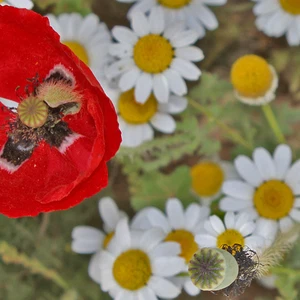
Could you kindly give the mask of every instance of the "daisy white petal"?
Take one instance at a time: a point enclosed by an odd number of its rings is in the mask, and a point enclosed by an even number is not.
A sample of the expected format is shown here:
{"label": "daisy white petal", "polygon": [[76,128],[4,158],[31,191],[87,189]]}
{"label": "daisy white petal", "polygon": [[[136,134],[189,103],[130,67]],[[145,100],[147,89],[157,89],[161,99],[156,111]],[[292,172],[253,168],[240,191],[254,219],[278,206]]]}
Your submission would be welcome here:
{"label": "daisy white petal", "polygon": [[193,230],[193,229],[199,221],[200,211],[200,206],[197,204],[190,204],[187,208],[185,212],[185,228],[189,230]]}
{"label": "daisy white petal", "polygon": [[233,212],[229,212],[225,214],[224,221],[225,225],[227,229],[230,228],[234,228],[235,224],[235,219],[234,214]]}
{"label": "daisy white petal", "polygon": [[151,33],[156,34],[161,34],[164,30],[165,26],[164,19],[164,14],[163,10],[159,7],[156,7],[152,8],[150,13],[149,18],[150,29]]}
{"label": "daisy white petal", "polygon": [[252,206],[252,203],[244,200],[244,201],[230,197],[225,197],[221,199],[219,205],[220,209],[224,211],[238,211]]}
{"label": "daisy white petal", "polygon": [[201,247],[215,247],[217,239],[214,237],[208,234],[199,234],[195,236],[195,240],[197,244]]}
{"label": "daisy white petal", "polygon": [[263,148],[256,148],[253,154],[253,157],[255,164],[264,180],[267,180],[271,178],[275,178],[276,176],[276,171],[274,162],[269,152]]}
{"label": "daisy white petal", "polygon": [[158,275],[156,276],[161,276],[165,277],[172,276],[179,273],[184,269],[185,265],[185,263],[183,259],[179,257],[158,257],[154,259],[152,267],[153,274]]}
{"label": "daisy white petal", "polygon": [[177,48],[175,51],[176,56],[183,59],[196,62],[197,61],[201,61],[204,57],[203,51],[200,49],[194,46],[191,46],[187,47]]}
{"label": "daisy white petal", "polygon": [[249,183],[253,186],[255,187],[261,184],[263,180],[257,168],[253,162],[248,157],[241,155],[235,159],[234,164],[239,174],[245,181]]}
{"label": "daisy white petal", "polygon": [[181,291],[173,284],[169,281],[160,277],[154,276],[153,276],[149,282],[149,287],[154,290],[155,293],[158,297],[168,299],[176,298],[180,293]]}
{"label": "daisy white petal", "polygon": [[137,80],[134,94],[135,96],[136,101],[143,104],[144,103],[146,102],[150,95],[153,87],[153,79],[151,75],[147,73],[142,73]]}
{"label": "daisy white petal", "polygon": [[234,198],[245,200],[251,200],[254,192],[254,188],[248,184],[241,181],[235,180],[227,180],[223,185],[223,192],[228,195]]}
{"label": "daisy white petal", "polygon": [[170,91],[179,96],[183,96],[183,95],[187,94],[187,86],[185,82],[178,72],[174,70],[170,69],[169,69],[165,71],[164,74],[168,81],[169,85]]}
{"label": "daisy white petal", "polygon": [[132,27],[135,33],[139,36],[144,36],[150,33],[150,28],[149,23],[145,15],[141,12],[137,12],[136,11],[135,16],[132,20]]}
{"label": "daisy white petal", "polygon": [[118,41],[122,43],[134,45],[137,42],[138,38],[131,30],[125,27],[121,26],[115,26],[112,30],[112,34],[114,38]]}
{"label": "daisy white petal", "polygon": [[131,237],[128,225],[128,220],[124,218],[119,221],[116,227],[115,234],[115,238],[119,244],[121,250],[127,249],[130,247],[131,241]]}
{"label": "daisy white petal", "polygon": [[290,214],[289,214],[291,218],[295,220],[296,222],[300,222],[300,209],[293,208],[290,212]]}
{"label": "daisy white petal", "polygon": [[126,72],[120,79],[119,84],[121,91],[127,91],[134,87],[138,78],[139,78],[140,74],[141,73],[139,69],[135,67],[133,67],[130,71]]}
{"label": "daisy white petal", "polygon": [[102,251],[97,254],[98,264],[99,268],[102,269],[110,269],[113,265],[115,258],[112,254],[107,251],[103,250],[105,251]]}
{"label": "daisy white petal", "polygon": [[221,233],[225,231],[225,228],[223,223],[220,218],[215,215],[214,215],[210,217],[209,220],[212,226],[216,232],[220,234]]}
{"label": "daisy white petal", "polygon": [[88,273],[92,280],[93,280],[97,283],[100,284],[100,274],[99,261],[99,257],[100,253],[99,252],[95,254],[94,254],[91,259],[89,263],[88,269]]}
{"label": "daisy white petal", "polygon": [[279,179],[283,179],[285,176],[288,169],[289,168],[292,161],[292,153],[291,148],[287,145],[282,144],[282,145],[277,146],[274,153],[274,161],[276,168],[277,174],[277,178]]}
{"label": "daisy white petal", "polygon": [[175,48],[184,47],[185,47],[196,42],[198,38],[198,37],[197,33],[193,30],[187,30],[185,31],[179,32],[173,35],[171,39],[170,40]]}
{"label": "daisy white petal", "polygon": [[161,132],[166,133],[172,133],[174,132],[176,128],[176,124],[174,120],[170,115],[161,113],[156,113],[152,118],[150,121],[150,122],[154,128]]}
{"label": "daisy white petal", "polygon": [[163,113],[177,114],[183,112],[186,108],[188,103],[186,98],[173,95],[171,95],[168,103],[160,103],[159,106],[159,111]]}
{"label": "daisy white petal", "polygon": [[166,211],[168,218],[170,226],[175,229],[182,228],[184,228],[185,221],[184,210],[181,202],[177,199],[169,199],[167,202],[166,207]]}
{"label": "daisy white petal", "polygon": [[156,227],[155,226],[162,228],[167,234],[171,229],[171,227],[168,221],[168,220],[161,211],[157,210],[153,210],[149,212],[148,217],[149,220],[152,225],[152,226]]}
{"label": "daisy white petal", "polygon": [[162,74],[158,74],[153,76],[153,89],[155,97],[160,100],[161,103],[165,103],[168,102],[169,98],[169,89],[168,82],[167,78],[163,75]]}
{"label": "daisy white petal", "polygon": [[288,216],[279,220],[279,227],[282,232],[286,232],[287,231],[292,227],[294,223],[291,217]]}
{"label": "daisy white petal", "polygon": [[207,29],[212,30],[216,29],[218,26],[218,22],[215,16],[210,9],[203,5],[199,5],[196,14],[197,12],[197,16],[201,21],[201,22]]}
{"label": "daisy white petal", "polygon": [[164,239],[165,235],[162,229],[158,228],[154,228],[147,230],[141,237],[140,242],[140,246],[149,251],[150,251],[156,246]]}
{"label": "daisy white petal", "polygon": [[187,291],[185,292],[191,296],[195,296],[199,294],[201,291],[200,289],[195,286],[192,282],[189,277],[188,277],[185,282],[184,285],[184,290]]}
{"label": "daisy white petal", "polygon": [[192,63],[188,61],[184,60],[180,58],[177,58],[173,59],[171,66],[172,69],[176,71],[184,78],[188,80],[198,80],[201,74],[201,72],[198,67],[197,67]]}
{"label": "daisy white petal", "polygon": [[152,251],[151,249],[150,255],[152,258],[168,256],[169,255],[173,255],[175,256],[180,254],[181,250],[180,244],[179,244],[175,242],[165,242],[155,247]]}
{"label": "daisy white petal", "polygon": [[158,299],[155,294],[153,290],[147,287],[144,288],[138,291],[138,299],[136,300],[158,300]]}

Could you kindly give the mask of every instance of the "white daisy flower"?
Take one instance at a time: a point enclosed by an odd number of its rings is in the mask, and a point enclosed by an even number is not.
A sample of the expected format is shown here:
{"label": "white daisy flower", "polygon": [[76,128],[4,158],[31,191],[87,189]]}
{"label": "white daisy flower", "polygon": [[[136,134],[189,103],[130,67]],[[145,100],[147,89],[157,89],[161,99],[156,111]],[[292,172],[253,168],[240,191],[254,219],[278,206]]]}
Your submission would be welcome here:
{"label": "white daisy flower", "polygon": [[192,187],[193,193],[197,195],[202,204],[206,205],[210,205],[212,201],[220,197],[222,193],[222,185],[225,180],[240,178],[239,177],[232,163],[227,161],[217,160],[204,160],[191,167],[190,173],[192,180]]}
{"label": "white daisy flower", "polygon": [[53,15],[47,15],[51,26],[60,36],[60,41],[71,49],[75,54],[78,57],[91,69],[97,79],[101,84],[105,79],[104,70],[108,63],[109,63],[113,60],[108,53],[108,49],[111,42],[111,38],[110,33],[107,27],[104,23],[100,22],[98,16],[94,14],[90,14],[84,17],[77,13],[73,13],[69,14],[62,14],[57,17]]}
{"label": "white daisy flower", "polygon": [[[180,244],[181,248],[180,256],[185,259],[185,266],[184,271],[187,272],[188,268],[187,264],[198,249],[198,247],[194,240],[195,235],[203,230],[203,225],[210,213],[210,209],[207,207],[202,207],[195,203],[191,204],[184,210],[181,202],[177,199],[171,198],[166,203],[166,215],[158,209],[152,207],[145,210],[143,216],[147,219],[147,223],[142,223],[155,228],[161,228],[164,233],[164,240],[170,242],[176,242]],[[191,281],[189,276],[182,276],[170,278],[171,281],[191,295],[197,295],[200,291]]]}
{"label": "white daisy flower", "polygon": [[180,21],[184,21],[187,27],[192,29],[196,31],[200,39],[205,35],[205,30],[215,30],[218,26],[218,21],[215,16],[213,12],[208,8],[208,5],[214,6],[218,6],[226,4],[227,0],[118,0],[116,1],[129,3],[136,2],[133,6],[128,13],[130,19],[134,13],[138,11],[145,13],[149,12],[150,8],[156,7],[163,12],[167,24],[171,24]]}
{"label": "white daisy flower", "polygon": [[170,134],[174,132],[176,128],[176,123],[171,114],[177,114],[183,112],[187,106],[187,99],[179,96],[171,95],[168,103],[158,103],[153,94],[151,94],[144,104],[136,102],[133,89],[126,92],[122,92],[115,90],[108,92],[108,95],[114,103],[118,115],[119,125],[122,135],[122,146],[129,147],[136,147],[147,141],[152,140],[154,136],[154,129],[166,134]]}
{"label": "white daisy flower", "polygon": [[34,5],[32,1],[30,0],[4,0],[6,1],[0,0],[0,6],[8,5],[9,6],[13,6],[19,8],[21,8],[32,9]]}
{"label": "white daisy flower", "polygon": [[279,227],[281,231],[286,231],[296,222],[300,222],[300,198],[296,196],[300,194],[300,159],[292,165],[292,152],[289,146],[285,145],[279,145],[275,150],[273,158],[268,151],[263,148],[256,148],[253,154],[253,161],[247,157],[242,155],[237,157],[234,163],[239,174],[243,180],[226,181],[223,186],[223,191],[226,197],[220,200],[220,208],[225,211],[246,212],[250,214],[258,221],[257,228],[257,232],[265,231],[264,227],[271,227],[277,231]]}
{"label": "white daisy flower", "polygon": [[130,231],[127,220],[123,219],[118,224],[113,242],[109,244],[107,250],[100,252],[98,264],[100,269],[98,276],[102,291],[108,292],[113,299],[122,300],[157,300],[158,297],[168,299],[176,298],[180,294],[181,290],[166,278],[182,272],[184,265],[184,259],[178,256],[180,252],[180,248],[178,244],[173,242],[162,242],[164,238],[164,233],[160,228],[155,228],[142,232]]}
{"label": "white daisy flower", "polygon": [[238,244],[242,246],[242,247],[246,247],[259,253],[265,246],[265,240],[262,236],[253,234],[256,228],[255,222],[251,221],[251,216],[246,213],[236,215],[232,212],[225,213],[224,222],[216,215],[210,216],[208,220],[204,223],[205,233],[201,233],[195,236],[195,241],[198,243],[199,247],[215,247],[222,248],[222,246],[227,245],[232,247],[234,244]]}
{"label": "white daisy flower", "polygon": [[114,235],[117,224],[120,220],[127,217],[126,213],[118,209],[118,208],[114,201],[109,197],[103,197],[99,202],[99,211],[101,218],[103,221],[104,232],[98,229],[90,226],[77,226],[73,229],[72,234],[73,241],[71,247],[74,252],[81,254],[91,254],[96,253],[91,259],[89,265],[88,272],[90,276],[94,281],[98,282],[98,277],[99,269],[97,263],[99,253],[102,249],[106,249]]}
{"label": "white daisy flower", "polygon": [[235,90],[235,95],[237,99],[246,104],[256,106],[266,104],[270,102],[275,99],[276,95],[275,93],[277,89],[278,85],[278,76],[273,66],[269,65],[266,60],[259,56],[255,55],[245,55],[236,60],[232,67],[231,72],[231,81]]}
{"label": "white daisy flower", "polygon": [[254,8],[254,13],[257,17],[256,24],[257,28],[262,31],[267,35],[273,37],[279,37],[285,35],[290,46],[295,46],[300,45],[300,4],[299,0],[252,0],[257,2]]}
{"label": "white daisy flower", "polygon": [[192,62],[201,61],[204,57],[203,52],[198,48],[192,45],[197,39],[197,33],[192,30],[185,30],[183,23],[178,23],[170,27],[166,28],[162,13],[156,8],[151,10],[149,17],[140,12],[133,14],[131,22],[132,30],[122,26],[115,26],[112,30],[112,34],[118,43],[112,44],[110,48],[110,54],[120,59],[108,67],[106,74],[109,79],[119,77],[119,88],[124,92],[134,88],[135,97],[138,103],[145,103],[152,91],[158,101],[164,103],[168,102],[170,93],[180,96],[187,94],[187,87],[184,79],[189,80],[198,80],[201,74],[200,70]]}

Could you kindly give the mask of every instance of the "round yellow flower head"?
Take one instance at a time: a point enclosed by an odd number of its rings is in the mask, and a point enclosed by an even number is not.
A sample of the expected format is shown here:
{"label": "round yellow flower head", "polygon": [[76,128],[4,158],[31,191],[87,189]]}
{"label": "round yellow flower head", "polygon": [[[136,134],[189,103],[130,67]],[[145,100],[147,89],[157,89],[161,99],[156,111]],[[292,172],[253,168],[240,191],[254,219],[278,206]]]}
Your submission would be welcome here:
{"label": "round yellow flower head", "polygon": [[231,71],[231,81],[236,92],[236,95],[238,99],[245,103],[253,105],[259,105],[267,103],[271,101],[275,98],[275,91],[278,85],[278,78],[276,73],[273,67],[268,64],[266,60],[256,55],[246,55],[239,58],[233,65]]}

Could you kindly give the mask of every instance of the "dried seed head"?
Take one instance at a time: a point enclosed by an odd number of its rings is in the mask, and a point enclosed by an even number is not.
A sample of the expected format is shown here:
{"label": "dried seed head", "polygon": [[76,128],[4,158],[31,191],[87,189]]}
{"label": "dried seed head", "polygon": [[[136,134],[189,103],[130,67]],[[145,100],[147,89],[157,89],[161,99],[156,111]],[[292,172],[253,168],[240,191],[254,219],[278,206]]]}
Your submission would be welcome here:
{"label": "dried seed head", "polygon": [[235,259],[231,254],[226,251],[222,249],[214,248],[202,248],[195,253],[188,266],[189,267],[188,271],[192,281],[199,289],[203,290],[214,291],[218,290],[223,289],[231,284],[236,278],[238,274],[238,265]]}
{"label": "dried seed head", "polygon": [[35,97],[28,97],[20,103],[17,109],[18,114],[20,119],[22,123],[29,127],[33,128],[37,128],[43,126],[45,123],[47,119],[48,115],[48,109],[46,104],[42,101]]}

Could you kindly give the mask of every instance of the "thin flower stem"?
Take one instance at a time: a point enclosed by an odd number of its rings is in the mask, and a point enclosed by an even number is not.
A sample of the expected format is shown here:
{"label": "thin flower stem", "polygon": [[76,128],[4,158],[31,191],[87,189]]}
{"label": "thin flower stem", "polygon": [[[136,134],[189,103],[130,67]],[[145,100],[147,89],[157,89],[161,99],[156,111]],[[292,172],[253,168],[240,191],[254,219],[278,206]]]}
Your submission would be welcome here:
{"label": "thin flower stem", "polygon": [[250,150],[254,150],[252,144],[245,140],[237,131],[233,129],[229,126],[216,118],[209,110],[199,103],[192,99],[188,97],[188,100],[191,106],[195,108],[203,114],[210,120],[216,123],[230,138],[230,139],[246,148]]}
{"label": "thin flower stem", "polygon": [[268,104],[262,106],[262,109],[267,120],[271,128],[279,143],[285,143],[286,141],[284,136],[277,121],[272,109],[270,105]]}

